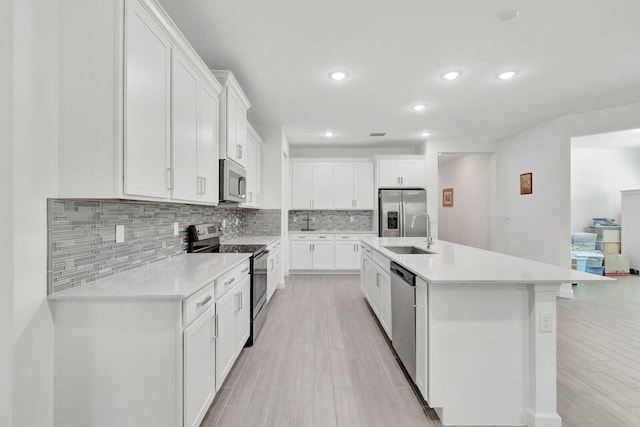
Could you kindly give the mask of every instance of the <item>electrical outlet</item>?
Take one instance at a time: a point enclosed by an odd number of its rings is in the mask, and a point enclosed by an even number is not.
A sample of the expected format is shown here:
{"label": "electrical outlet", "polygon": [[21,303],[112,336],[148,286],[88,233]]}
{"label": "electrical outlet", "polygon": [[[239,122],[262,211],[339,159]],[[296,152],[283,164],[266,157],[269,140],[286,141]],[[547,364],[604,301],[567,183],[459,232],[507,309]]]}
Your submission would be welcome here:
{"label": "electrical outlet", "polygon": [[311,217],[310,220],[310,222],[315,222],[316,220],[316,218],[315,217]]}
{"label": "electrical outlet", "polygon": [[350,222],[354,222],[354,216],[349,216],[349,220]]}
{"label": "electrical outlet", "polygon": [[174,236],[178,236],[179,234],[179,222],[174,222],[173,225],[173,232]]}
{"label": "electrical outlet", "polygon": [[222,220],[222,227],[225,228],[227,227],[227,220],[226,218]]}
{"label": "electrical outlet", "polygon": [[240,219],[239,218],[235,218],[235,225],[238,226],[239,226],[240,222]]}
{"label": "electrical outlet", "polygon": [[115,238],[115,242],[118,243],[123,243],[125,239],[125,234],[124,236],[125,230],[124,225],[116,225]]}
{"label": "electrical outlet", "polygon": [[543,312],[541,313],[540,314],[540,327],[539,325],[540,332],[552,332],[553,328],[553,313]]}
{"label": "electrical outlet", "polygon": [[297,217],[295,216],[293,216],[292,221],[294,223],[298,222],[297,221]]}

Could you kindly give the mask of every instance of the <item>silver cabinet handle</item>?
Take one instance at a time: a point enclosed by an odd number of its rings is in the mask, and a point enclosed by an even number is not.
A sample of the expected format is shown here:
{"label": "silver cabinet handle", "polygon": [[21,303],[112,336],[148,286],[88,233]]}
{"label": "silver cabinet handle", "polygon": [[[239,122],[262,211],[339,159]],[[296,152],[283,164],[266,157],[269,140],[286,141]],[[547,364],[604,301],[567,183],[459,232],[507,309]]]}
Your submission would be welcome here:
{"label": "silver cabinet handle", "polygon": [[206,177],[202,177],[202,186],[203,184],[202,194],[206,194],[207,190],[206,189]]}
{"label": "silver cabinet handle", "polygon": [[239,310],[242,310],[243,308],[243,294],[241,293],[239,293],[239,300],[240,306]]}
{"label": "silver cabinet handle", "polygon": [[249,267],[246,268],[241,271],[241,274],[245,274],[249,271]]}
{"label": "silver cabinet handle", "polygon": [[312,207],[312,200],[309,200],[309,207]]}
{"label": "silver cabinet handle", "polygon": [[253,192],[249,192],[249,202],[253,202]]}
{"label": "silver cabinet handle", "polygon": [[213,339],[217,339],[218,337],[218,316],[216,315],[213,316],[214,324],[214,335]]}
{"label": "silver cabinet handle", "polygon": [[401,182],[401,178],[399,177],[397,177],[397,182],[399,186]]}
{"label": "silver cabinet handle", "polygon": [[229,285],[235,281],[235,277],[233,277],[231,278],[224,283],[224,285],[225,287]]}
{"label": "silver cabinet handle", "polygon": [[404,182],[404,177],[399,178],[401,179],[401,183],[403,186]]}
{"label": "silver cabinet handle", "polygon": [[197,303],[197,307],[199,308],[204,306],[209,303],[212,299],[212,297],[213,296],[209,295],[208,296],[204,298],[204,299]]}
{"label": "silver cabinet handle", "polygon": [[320,239],[325,239],[328,237],[326,236],[319,236]]}
{"label": "silver cabinet handle", "polygon": [[347,239],[350,237],[348,236],[341,236],[342,239]]}

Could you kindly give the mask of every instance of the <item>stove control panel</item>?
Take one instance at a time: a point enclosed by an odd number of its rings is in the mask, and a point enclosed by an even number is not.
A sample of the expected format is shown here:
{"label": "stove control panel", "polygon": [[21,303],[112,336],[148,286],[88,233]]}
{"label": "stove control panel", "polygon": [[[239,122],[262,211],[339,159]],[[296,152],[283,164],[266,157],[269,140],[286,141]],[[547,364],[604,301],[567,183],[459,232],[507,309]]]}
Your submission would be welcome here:
{"label": "stove control panel", "polygon": [[209,223],[207,224],[200,224],[191,226],[192,228],[192,237],[194,241],[199,241],[212,238],[221,236],[221,223]]}

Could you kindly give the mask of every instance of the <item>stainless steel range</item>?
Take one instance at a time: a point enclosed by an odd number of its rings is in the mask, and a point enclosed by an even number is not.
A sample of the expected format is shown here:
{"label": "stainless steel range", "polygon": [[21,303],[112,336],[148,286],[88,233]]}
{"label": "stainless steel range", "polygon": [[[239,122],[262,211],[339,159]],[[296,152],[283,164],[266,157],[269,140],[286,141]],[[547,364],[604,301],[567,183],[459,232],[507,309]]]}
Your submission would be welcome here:
{"label": "stainless steel range", "polygon": [[209,253],[248,253],[252,254],[250,262],[251,286],[251,333],[246,346],[252,346],[256,339],[266,319],[267,313],[267,260],[268,252],[265,245],[245,245],[220,243],[221,229],[221,223],[208,223],[210,224],[189,225],[188,230],[188,253],[196,254]]}

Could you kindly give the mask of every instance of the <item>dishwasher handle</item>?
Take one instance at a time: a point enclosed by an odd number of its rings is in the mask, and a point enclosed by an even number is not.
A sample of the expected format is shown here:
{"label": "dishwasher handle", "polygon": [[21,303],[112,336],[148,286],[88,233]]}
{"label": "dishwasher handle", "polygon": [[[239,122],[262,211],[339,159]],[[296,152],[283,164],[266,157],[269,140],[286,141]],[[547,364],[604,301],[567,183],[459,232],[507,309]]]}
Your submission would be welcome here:
{"label": "dishwasher handle", "polygon": [[415,287],[415,279],[416,275],[412,272],[399,264],[392,262],[390,267],[391,273],[397,276],[405,282],[411,286]]}

